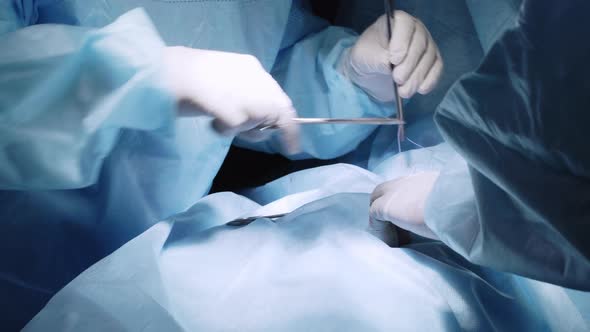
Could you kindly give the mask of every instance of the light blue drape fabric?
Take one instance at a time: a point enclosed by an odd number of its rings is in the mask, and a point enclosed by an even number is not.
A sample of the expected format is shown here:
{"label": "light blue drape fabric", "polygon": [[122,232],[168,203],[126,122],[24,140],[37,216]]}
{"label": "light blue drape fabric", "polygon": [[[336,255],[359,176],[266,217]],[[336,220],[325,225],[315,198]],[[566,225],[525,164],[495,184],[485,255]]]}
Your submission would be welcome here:
{"label": "light blue drape fabric", "polygon": [[[0,112],[2,131],[0,135],[1,242],[0,247],[0,278],[1,306],[8,309],[7,315],[18,327],[55,292],[85,268],[163,218],[186,209],[206,194],[232,140],[220,137],[211,130],[208,118],[174,119],[174,101],[160,86],[159,70],[161,49],[168,44],[252,54],[274,75],[292,97],[302,116],[340,116],[391,115],[395,110],[372,102],[363,92],[341,77],[334,66],[343,51],[354,41],[356,34],[343,28],[328,27],[326,22],[309,14],[309,6],[305,1],[271,0],[203,1],[10,0],[0,3]],[[330,158],[350,151],[372,131],[366,127],[316,127],[304,129],[303,142],[304,154],[292,158],[310,157]],[[265,147],[279,153],[275,139]]]}
{"label": "light blue drape fabric", "polygon": [[[389,165],[383,164],[383,177],[350,165],[333,165],[294,173],[249,193],[249,198],[231,193],[219,193],[205,197],[186,212],[156,225],[83,273],[54,297],[49,303],[26,327],[25,331],[51,330],[128,331],[146,330],[269,331],[333,330],[352,331],[426,330],[439,331],[508,331],[531,330],[556,331],[585,331],[590,324],[581,311],[590,300],[588,293],[571,293],[559,287],[473,265],[439,242],[421,243],[405,248],[391,248],[367,232],[369,192],[381,181],[425,169],[440,169],[451,155],[445,146],[436,148],[398,155]],[[292,212],[275,222],[263,218],[243,227],[224,226],[225,222],[237,217]]]}

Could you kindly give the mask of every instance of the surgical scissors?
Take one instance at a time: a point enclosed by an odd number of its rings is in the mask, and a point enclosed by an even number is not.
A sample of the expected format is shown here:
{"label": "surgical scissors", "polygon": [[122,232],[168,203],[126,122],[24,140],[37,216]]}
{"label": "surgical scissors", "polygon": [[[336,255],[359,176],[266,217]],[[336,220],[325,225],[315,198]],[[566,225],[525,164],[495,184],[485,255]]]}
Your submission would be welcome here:
{"label": "surgical scissors", "polygon": [[[293,118],[292,121],[297,124],[350,124],[373,125],[402,125],[404,124],[403,120],[398,119],[394,118],[381,118],[378,117],[374,118]],[[261,131],[269,129],[276,129],[280,127],[280,125],[271,125],[265,126],[259,128]]]}

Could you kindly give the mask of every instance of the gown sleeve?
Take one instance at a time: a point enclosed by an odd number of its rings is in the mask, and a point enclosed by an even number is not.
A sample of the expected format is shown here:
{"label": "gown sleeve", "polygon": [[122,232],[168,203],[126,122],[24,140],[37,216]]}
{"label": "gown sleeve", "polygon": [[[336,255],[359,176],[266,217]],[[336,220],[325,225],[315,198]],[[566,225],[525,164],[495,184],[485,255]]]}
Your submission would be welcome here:
{"label": "gown sleeve", "polygon": [[104,159],[116,144],[121,129],[162,130],[171,126],[174,120],[174,99],[162,86],[159,77],[160,59],[164,44],[143,10],[139,9],[128,12],[109,25],[99,29],[92,29],[71,25],[49,24],[35,24],[35,1],[4,1],[0,6],[0,98],[0,189],[36,190],[67,189],[85,187],[95,182]]}
{"label": "gown sleeve", "polygon": [[558,2],[547,0],[524,2],[516,28],[509,30],[494,44],[479,68],[459,81],[447,96],[437,111],[435,119],[445,138],[464,159],[450,163],[437,182],[426,206],[425,221],[443,242],[474,262],[536,279],[579,289],[590,290],[590,247],[587,237],[590,232],[590,155],[587,144],[589,138],[587,126],[590,121],[589,74],[590,43],[580,41],[579,36],[590,34],[590,25],[585,15],[590,9],[590,3],[583,1]]}

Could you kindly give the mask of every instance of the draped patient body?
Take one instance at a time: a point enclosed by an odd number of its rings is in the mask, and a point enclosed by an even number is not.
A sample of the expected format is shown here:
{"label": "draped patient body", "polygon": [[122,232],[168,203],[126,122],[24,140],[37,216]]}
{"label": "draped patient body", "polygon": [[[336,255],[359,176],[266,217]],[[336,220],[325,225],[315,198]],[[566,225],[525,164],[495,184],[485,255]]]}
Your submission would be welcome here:
{"label": "draped patient body", "polygon": [[[570,298],[570,293],[562,288],[513,275],[497,272],[473,265],[438,242],[416,244],[403,248],[392,248],[367,232],[370,191],[384,179],[436,167],[444,155],[444,148],[438,148],[410,153],[382,165],[379,175],[354,166],[339,164],[297,172],[241,195],[220,193],[207,196],[186,212],[159,223],[86,271],[58,293],[26,327],[24,331],[76,329],[122,331],[148,330],[259,331],[337,330],[342,331],[430,330],[557,330],[559,323],[567,321],[573,331],[582,331],[588,327],[581,310]],[[226,226],[226,222],[245,216],[271,215],[290,212],[274,222],[264,217],[242,227]]]}

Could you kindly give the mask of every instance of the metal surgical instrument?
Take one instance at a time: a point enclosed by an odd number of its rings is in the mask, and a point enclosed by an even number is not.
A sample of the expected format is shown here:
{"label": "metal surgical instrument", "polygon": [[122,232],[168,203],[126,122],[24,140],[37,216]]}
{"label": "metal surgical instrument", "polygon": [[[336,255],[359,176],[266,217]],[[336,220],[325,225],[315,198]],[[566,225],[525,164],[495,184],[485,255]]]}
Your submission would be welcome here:
{"label": "metal surgical instrument", "polygon": [[[398,115],[397,118],[402,122],[398,128],[398,144],[405,139],[405,133],[403,125],[404,121],[403,103],[398,91],[398,86],[394,79],[393,82],[393,86],[396,103],[397,111]],[[391,43],[392,37],[392,29],[394,17],[395,9],[395,0],[384,0],[385,12],[387,16],[387,28],[388,38]],[[394,65],[390,63],[390,66],[392,73],[394,69]]]}
{"label": "metal surgical instrument", "polygon": [[[293,118],[292,120],[294,123],[302,125],[307,124],[350,124],[373,125],[402,125],[404,124],[403,120],[392,118],[381,118],[377,117],[375,118]],[[271,125],[259,128],[259,130],[276,129],[280,127],[279,125]]]}
{"label": "metal surgical instrument", "polygon": [[286,216],[289,213],[283,213],[279,214],[269,215],[255,216],[242,218],[238,218],[226,223],[226,225],[231,226],[244,226],[249,224],[256,220],[265,218],[273,220],[276,219]]}

